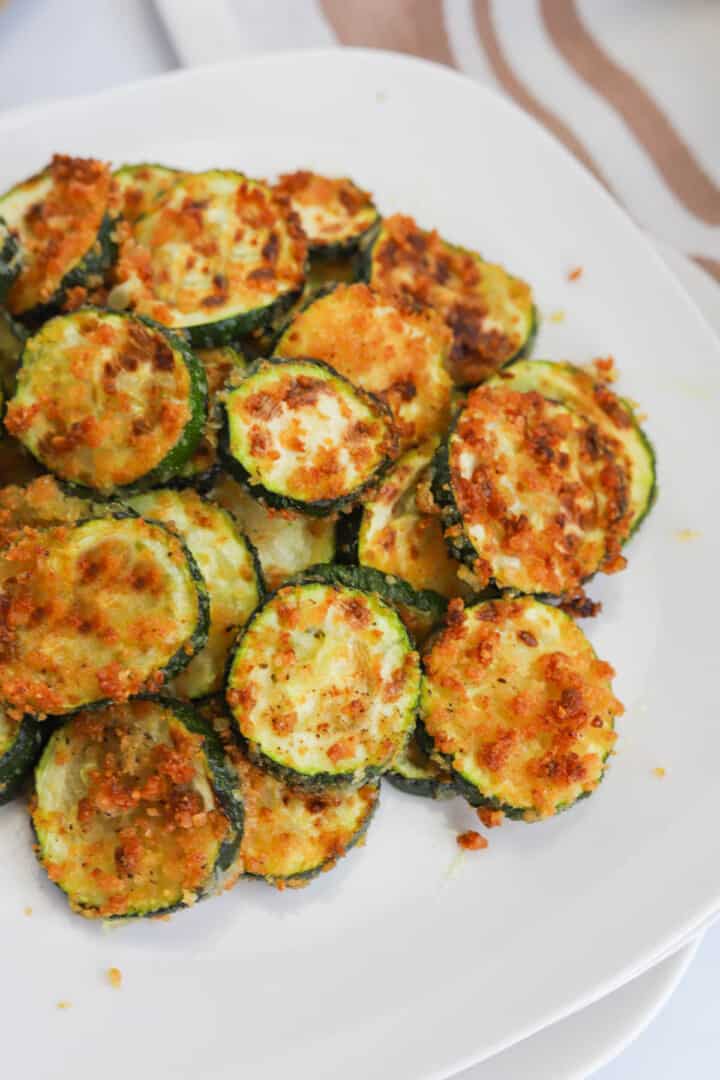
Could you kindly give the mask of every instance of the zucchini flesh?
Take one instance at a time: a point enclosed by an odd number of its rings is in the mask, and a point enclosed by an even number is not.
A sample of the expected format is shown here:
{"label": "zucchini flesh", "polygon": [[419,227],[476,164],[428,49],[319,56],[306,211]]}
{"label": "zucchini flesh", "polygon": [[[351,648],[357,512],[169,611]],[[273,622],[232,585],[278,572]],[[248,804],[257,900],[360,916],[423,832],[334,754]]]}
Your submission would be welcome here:
{"label": "zucchini flesh", "polygon": [[414,641],[422,643],[445,614],[447,604],[444,598],[430,589],[415,590],[406,581],[366,566],[357,566],[331,563],[311,566],[296,577],[295,581],[316,581],[355,589],[367,593],[374,593],[396,610]]}
{"label": "zucchini flesh", "polygon": [[520,357],[529,347],[535,331],[536,316],[531,289],[527,283],[511,275],[501,266],[484,261],[477,253],[446,242],[437,233],[421,230],[411,217],[396,215],[385,219],[370,247],[368,259],[368,279],[372,287],[382,295],[415,303],[422,308],[429,307],[439,312],[453,333],[453,344],[449,360],[449,370],[457,384],[464,386],[477,384],[511,361]]}
{"label": "zucchini flesh", "polygon": [[363,504],[357,543],[357,558],[361,564],[404,579],[415,589],[424,589],[429,582],[436,592],[449,599],[456,596],[470,596],[472,592],[472,576],[469,570],[450,555],[444,540],[441,521],[436,515],[425,513],[418,504],[418,489],[427,481],[430,465],[438,445],[438,439],[433,439],[403,455],[391,469],[371,497]]}
{"label": "zucchini flesh", "polygon": [[561,595],[573,592],[598,569],[611,573],[625,566],[619,548],[628,531],[627,482],[608,445],[594,425],[565,406],[534,393],[523,394],[503,387],[483,386],[472,391],[445,446],[435,459],[432,490],[435,501],[442,509],[450,549],[455,556],[467,560],[480,582],[493,582],[499,587],[525,593]]}
{"label": "zucchini flesh", "polygon": [[377,596],[342,586],[312,583],[284,585],[252,618],[240,638],[229,667],[226,695],[235,726],[255,761],[296,786],[317,789],[340,783],[360,786],[386,770],[414,725],[420,678],[418,658],[398,614]]}
{"label": "zucchini flesh", "polygon": [[15,236],[1,217],[0,220],[0,304],[4,302],[10,289],[20,272],[22,262],[19,244]]}
{"label": "zucchini flesh", "polygon": [[365,284],[340,285],[327,295],[318,298],[296,316],[276,346],[276,355],[288,358],[312,357],[324,361],[355,384],[378,395],[388,406],[393,416],[402,447],[411,446],[447,428],[450,418],[452,382],[445,366],[451,343],[451,333],[434,312],[411,312],[375,296]]}
{"label": "zucchini flesh", "polygon": [[334,257],[354,252],[361,238],[379,222],[379,215],[370,195],[347,178],[332,178],[303,170],[280,176],[274,188],[281,198],[286,199],[299,221],[308,242],[310,254]]}
{"label": "zucchini flesh", "polygon": [[562,403],[591,420],[611,445],[618,461],[628,475],[628,497],[630,509],[630,533],[634,532],[652,507],[656,496],[656,467],[654,450],[637,420],[632,406],[612,392],[606,384],[594,380],[589,373],[571,364],[546,361],[519,361],[497,377],[505,387],[523,392],[536,391],[551,399]]}
{"label": "zucchini flesh", "polygon": [[0,554],[0,602],[5,618],[5,648],[0,655],[0,700],[20,711],[40,716],[64,714],[92,703],[123,700],[147,689],[159,689],[165,680],[177,674],[206,643],[208,623],[208,599],[203,579],[192,556],[179,538],[160,525],[134,517],[110,517],[44,530],[27,530]]}
{"label": "zucchini flesh", "polygon": [[320,518],[268,508],[253,498],[231,477],[223,475],[216,482],[211,493],[212,499],[231,512],[256,549],[268,589],[272,592],[294,575],[314,564],[330,562],[334,559],[336,550],[336,521],[334,517]]}
{"label": "zucchini flesh", "polygon": [[38,856],[52,881],[66,893],[72,909],[88,917],[115,918],[155,914],[190,905],[212,888],[215,877],[235,856],[242,829],[241,805],[233,794],[234,781],[223,762],[222,748],[213,732],[190,709],[168,699],[145,699],[77,713],[52,735],[37,768],[32,818],[37,838]]}
{"label": "zucchini flesh", "polygon": [[12,713],[0,706],[0,805],[7,803],[17,794],[38,756],[44,740],[43,726],[29,717],[14,718]]}
{"label": "zucchini flesh", "polygon": [[254,328],[268,323],[279,310],[289,306],[302,289],[304,278],[305,240],[293,217],[267,186],[236,172],[218,170],[185,175],[170,189],[157,207],[136,222],[131,235],[123,241],[116,271],[117,284],[109,296],[110,307],[129,307],[169,327],[187,330],[195,347],[209,347],[228,344]]}
{"label": "zucchini flesh", "polygon": [[9,403],[4,425],[39,461],[65,481],[107,494],[127,488],[164,482],[178,470],[197,445],[206,415],[207,393],[203,368],[181,339],[159,327],[150,326],[133,317],[89,308],[49,320],[25,345],[14,399]]}
{"label": "zucchini flesh", "polygon": [[208,592],[210,605],[208,638],[205,646],[173,681],[170,690],[177,697],[194,699],[218,692],[222,688],[228,656],[234,639],[260,601],[262,594],[262,585],[254,551],[229,513],[191,490],[177,491],[160,489],[133,497],[128,504],[145,518],[158,521],[175,530],[186,543],[204,578]]}
{"label": "zucchini flesh", "polygon": [[409,794],[436,799],[452,798],[459,794],[454,778],[448,767],[437,762],[424,751],[414,732],[406,745],[401,749],[394,759],[390,770],[385,774],[388,781],[395,787]]}
{"label": "zucchini flesh", "polygon": [[624,709],[611,690],[612,666],[598,659],[580,628],[560,610],[526,596],[487,602],[465,608],[452,606],[446,628],[433,640],[424,657],[425,674],[421,702],[421,730],[438,759],[450,765],[462,791],[471,803],[503,811],[510,816],[530,820],[549,817],[596,789],[616,740],[614,722]]}
{"label": "zucchini flesh", "polygon": [[70,290],[100,284],[104,272],[114,259],[113,222],[108,212],[111,180],[109,168],[99,161],[55,155],[46,170],[16,186],[0,197],[0,215],[16,235],[20,245],[22,268],[8,294],[7,306],[11,314],[31,318],[41,318],[60,306],[68,297]]}
{"label": "zucchini flesh", "polygon": [[113,173],[112,198],[114,206],[119,214],[132,225],[153,209],[183,175],[180,171],[158,164],[139,163],[123,165]]}
{"label": "zucchini flesh", "polygon": [[256,496],[274,506],[321,515],[357,500],[366,488],[380,477],[396,451],[395,434],[389,413],[383,403],[355,386],[323,363],[306,360],[261,361],[254,371],[224,396],[225,426],[220,440],[226,468]]}

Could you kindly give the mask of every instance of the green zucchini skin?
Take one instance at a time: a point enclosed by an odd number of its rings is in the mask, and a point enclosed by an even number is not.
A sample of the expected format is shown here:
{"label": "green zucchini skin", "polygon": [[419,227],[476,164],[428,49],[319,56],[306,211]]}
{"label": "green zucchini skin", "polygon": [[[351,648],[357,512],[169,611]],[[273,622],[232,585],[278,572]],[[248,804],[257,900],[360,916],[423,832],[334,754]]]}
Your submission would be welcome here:
{"label": "green zucchini skin", "polygon": [[[446,439],[439,446],[431,463],[431,491],[433,500],[440,509],[445,533],[445,540],[451,556],[472,569],[478,557],[477,553],[465,535],[462,518],[456,507],[452,494],[449,459],[449,441],[457,423],[454,420]],[[450,529],[450,536],[446,535]]]}
{"label": "green zucchini skin", "polygon": [[292,308],[303,292],[299,289],[283,295],[265,307],[209,324],[187,327],[187,331],[192,346],[196,348],[209,348],[241,345],[243,352],[247,352],[249,343],[243,341],[245,337],[257,331],[267,331],[271,335],[268,345],[271,349],[274,339],[274,328]]}
{"label": "green zucchini skin", "polygon": [[[317,517],[325,517],[345,507],[354,506],[385,474],[393,462],[394,448],[383,456],[383,460],[369,477],[351,491],[336,498],[324,498],[304,501],[286,494],[281,494],[253,481],[250,472],[232,452],[231,448],[228,403],[232,396],[231,392],[221,404],[222,414],[219,442],[220,460],[227,472],[244,487],[251,496],[271,508],[295,511]],[[390,432],[394,432],[392,415],[386,404],[377,396],[355,386],[323,361],[308,360],[302,362],[304,366],[316,368],[327,375],[331,375],[333,380],[351,388],[354,394],[368,404],[387,424]],[[248,374],[246,382],[264,366],[282,367],[298,365],[299,361],[270,358],[259,362]]]}
{"label": "green zucchini skin", "polygon": [[6,397],[11,397],[15,393],[17,374],[21,355],[27,335],[26,329],[6,312],[0,308],[0,390],[4,392]]}
{"label": "green zucchini skin", "polygon": [[395,760],[392,767],[385,775],[385,779],[397,789],[410,795],[438,800],[450,799],[460,795],[453,772],[441,766],[423,750],[416,732],[414,732],[405,749]]}
{"label": "green zucchini skin", "polygon": [[0,806],[10,801],[18,794],[38,757],[49,733],[49,726],[26,715],[22,720],[11,744],[0,757]]}
{"label": "green zucchini skin", "polygon": [[4,303],[10,289],[21,269],[21,256],[20,249],[17,239],[0,216],[0,304]]}

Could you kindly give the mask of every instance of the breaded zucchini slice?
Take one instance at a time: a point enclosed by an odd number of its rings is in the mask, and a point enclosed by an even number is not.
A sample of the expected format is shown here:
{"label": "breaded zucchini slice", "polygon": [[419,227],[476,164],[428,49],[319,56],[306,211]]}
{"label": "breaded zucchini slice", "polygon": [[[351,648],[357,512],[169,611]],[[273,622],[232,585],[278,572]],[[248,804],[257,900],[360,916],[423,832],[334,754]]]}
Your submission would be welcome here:
{"label": "breaded zucchini slice", "polygon": [[527,283],[511,275],[501,266],[487,262],[473,251],[448,243],[435,232],[423,231],[410,216],[396,215],[385,219],[369,245],[367,255],[367,281],[382,296],[413,302],[422,308],[430,307],[442,316],[454,335],[448,369],[459,386],[477,384],[528,350],[535,332],[537,316],[530,287]]}
{"label": "breaded zucchini slice", "polygon": [[418,656],[397,613],[376,595],[343,586],[311,583],[282,586],[250,620],[239,640],[229,666],[226,696],[236,728],[254,761],[296,786],[314,790],[338,784],[360,786],[385,771],[414,726],[419,691],[420,675]]}
{"label": "breaded zucchini slice", "polygon": [[206,416],[207,390],[203,367],[179,336],[128,315],[90,308],[53,318],[28,340],[23,351],[15,395],[8,405],[4,426],[49,470],[70,483],[108,495],[125,490],[162,483],[174,475],[196,448]]}
{"label": "breaded zucchini slice", "polygon": [[218,737],[189,707],[170,699],[147,698],[98,709],[84,709],[53,733],[37,767],[32,814],[38,857],[52,881],[66,894],[73,910],[87,917],[117,918],[157,914],[188,906],[213,889],[216,877],[225,871],[236,855],[242,831],[242,807]]}
{"label": "breaded zucchini slice", "polygon": [[289,203],[291,209],[296,215],[307,239],[310,255],[331,258],[346,256],[357,250],[359,242],[379,221],[379,214],[369,193],[364,191],[348,178],[333,178],[302,170],[280,176],[273,189]]}
{"label": "breaded zucchini slice", "polygon": [[115,170],[112,176],[112,201],[114,209],[127,221],[133,225],[143,216],[153,210],[160,201],[183,175],[181,171],[159,164],[142,163],[138,164],[126,164]]}
{"label": "breaded zucchini slice", "polygon": [[110,307],[129,308],[172,328],[188,330],[193,345],[201,348],[229,344],[256,327],[268,324],[279,312],[290,306],[303,287],[306,242],[293,216],[270,188],[237,172],[216,170],[183,175],[154,209],[138,220],[122,244],[116,272],[117,283],[109,298]]}
{"label": "breaded zucchini slice", "polygon": [[321,516],[357,501],[364,491],[381,477],[396,453],[396,437],[389,410],[380,400],[357,387],[323,363],[307,360],[282,360],[262,361],[239,385],[227,392],[223,399],[224,421],[220,445],[224,465],[252,494],[278,509],[293,509]]}
{"label": "breaded zucchini slice", "polygon": [[417,734],[413,733],[405,746],[398,753],[385,777],[392,785],[405,793],[427,798],[444,799],[455,797],[459,794],[453,775],[447,765],[439,763],[427,754],[420,744]]}
{"label": "breaded zucchini slice", "polygon": [[442,523],[437,515],[426,513],[418,503],[418,489],[427,482],[430,464],[439,445],[439,439],[433,439],[405,453],[387,474],[375,492],[363,503],[357,541],[357,560],[361,565],[372,567],[405,580],[416,590],[429,587],[448,599],[457,596],[470,596],[473,591],[473,577],[470,570],[451,556],[443,537]]}
{"label": "breaded zucchini slice", "polygon": [[593,423],[565,406],[534,393],[522,393],[499,386],[482,386],[471,392],[450,436],[435,458],[432,488],[434,500],[441,510],[452,555],[469,563],[478,579],[517,592],[556,595],[571,593],[596,571],[612,572],[626,565],[619,552],[629,527],[626,478],[609,445]]}
{"label": "breaded zucchini slice", "polygon": [[243,487],[225,473],[216,480],[210,496],[213,500],[231,512],[257,551],[268,590],[273,591],[294,575],[314,564],[332,562],[336,552],[336,520],[334,516],[319,518],[283,510],[268,508],[248,494]]}
{"label": "breaded zucchini slice", "polygon": [[16,717],[12,711],[0,706],[0,805],[7,803],[17,794],[36,761],[46,737],[48,727],[27,716]]}
{"label": "breaded zucchini slice", "polygon": [[119,501],[106,501],[90,499],[79,496],[66,489],[51,475],[45,474],[31,480],[25,484],[12,484],[0,488],[0,548],[17,541],[23,529],[35,530],[63,525],[71,525],[89,518],[96,518],[126,513],[126,508]]}
{"label": "breaded zucchini slice", "polygon": [[450,331],[433,311],[413,312],[374,295],[365,284],[348,285],[339,285],[328,294],[315,300],[295,317],[276,346],[276,355],[288,358],[312,357],[324,361],[352,382],[383,399],[392,412],[402,449],[446,430],[450,420],[452,383],[446,368],[451,342]]}
{"label": "breaded zucchini slice", "polygon": [[473,805],[485,806],[528,821],[547,817],[569,807],[598,787],[616,740],[614,722],[624,709],[611,690],[612,666],[598,659],[583,632],[563,611],[528,597],[483,602],[463,609],[459,600],[452,605],[446,627],[431,642],[423,657],[424,675],[419,728],[427,749],[451,767],[461,791]]}
{"label": "breaded zucchini slice", "polygon": [[588,372],[569,363],[538,361],[519,361],[495,377],[505,387],[523,392],[536,391],[548,398],[562,403],[592,421],[611,446],[618,462],[627,472],[630,515],[630,533],[634,532],[652,507],[657,493],[655,450],[639,423],[632,406],[613,392],[607,384],[596,380]]}
{"label": "breaded zucchini slice", "polygon": [[95,160],[55,155],[46,169],[12,188],[0,197],[0,216],[16,237],[20,249],[21,269],[10,289],[6,301],[10,314],[37,322],[60,308],[74,288],[86,289],[101,284],[104,273],[115,259],[114,221],[109,210],[111,175],[108,165]]}
{"label": "breaded zucchini slice", "polygon": [[162,526],[134,517],[111,517],[40,530],[29,530],[0,553],[0,608],[4,616],[4,646],[0,653],[0,701],[19,711],[43,716],[65,714],[87,705],[121,700],[148,689],[159,689],[165,681],[179,673],[206,644],[208,624],[208,598],[202,575],[183,541]]}
{"label": "breaded zucchini slice", "polygon": [[230,513],[191,490],[159,489],[130,498],[129,505],[146,519],[156,520],[175,530],[187,545],[203,576],[208,592],[210,606],[208,638],[205,646],[173,681],[169,690],[178,697],[195,699],[219,692],[222,688],[228,656],[237,634],[261,600],[263,593],[261,572],[255,551]]}

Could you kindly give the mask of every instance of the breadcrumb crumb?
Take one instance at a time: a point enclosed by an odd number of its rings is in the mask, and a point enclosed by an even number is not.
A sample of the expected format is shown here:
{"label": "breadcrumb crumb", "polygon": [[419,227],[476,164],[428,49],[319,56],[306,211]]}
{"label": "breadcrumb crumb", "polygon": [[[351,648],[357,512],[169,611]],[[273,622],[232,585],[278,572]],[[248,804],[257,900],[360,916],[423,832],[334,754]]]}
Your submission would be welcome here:
{"label": "breadcrumb crumb", "polygon": [[31,906],[26,906],[24,909],[24,915],[29,917],[33,914],[33,910]]}
{"label": "breadcrumb crumb", "polygon": [[557,310],[550,313],[548,317],[548,321],[554,323],[560,323],[564,322],[567,313],[563,310]]}
{"label": "breadcrumb crumb", "polygon": [[504,819],[504,815],[503,811],[497,810],[492,810],[486,807],[477,808],[477,816],[484,826],[488,828],[499,827]]}
{"label": "breadcrumb crumb", "polygon": [[57,1003],[57,1008],[60,1010],[67,1010],[72,1007],[72,1003],[66,1000],[62,1000]]}
{"label": "breadcrumb crumb", "polygon": [[475,830],[469,830],[457,836],[457,842],[459,846],[465,850],[481,850],[488,847],[488,840]]}
{"label": "breadcrumb crumb", "polygon": [[121,988],[123,978],[122,973],[117,967],[110,967],[107,971],[107,976],[110,983],[114,988]]}
{"label": "breadcrumb crumb", "polygon": [[687,528],[675,530],[675,538],[681,542],[686,542],[691,541],[700,537],[701,533],[697,531]]}
{"label": "breadcrumb crumb", "polygon": [[576,266],[569,271],[567,275],[567,281],[574,282],[580,279],[583,274],[584,270],[582,266]]}
{"label": "breadcrumb crumb", "polygon": [[657,767],[653,769],[653,773],[656,777],[660,778],[664,778],[666,775],[666,769],[663,767]]}

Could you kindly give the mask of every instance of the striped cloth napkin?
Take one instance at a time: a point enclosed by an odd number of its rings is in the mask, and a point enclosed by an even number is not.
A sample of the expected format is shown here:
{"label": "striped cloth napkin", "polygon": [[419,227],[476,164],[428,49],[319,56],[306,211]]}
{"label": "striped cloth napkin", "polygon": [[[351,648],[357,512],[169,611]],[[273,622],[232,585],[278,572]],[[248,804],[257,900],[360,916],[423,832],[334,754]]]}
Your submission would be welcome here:
{"label": "striped cloth napkin", "polygon": [[692,258],[720,281],[720,4],[714,0],[443,0],[202,0],[155,0],[183,62],[192,65],[262,50],[341,45],[378,47],[428,58],[457,69],[505,93],[552,132],[607,187],[642,227]]}

